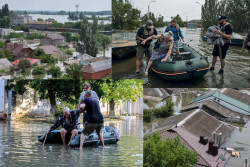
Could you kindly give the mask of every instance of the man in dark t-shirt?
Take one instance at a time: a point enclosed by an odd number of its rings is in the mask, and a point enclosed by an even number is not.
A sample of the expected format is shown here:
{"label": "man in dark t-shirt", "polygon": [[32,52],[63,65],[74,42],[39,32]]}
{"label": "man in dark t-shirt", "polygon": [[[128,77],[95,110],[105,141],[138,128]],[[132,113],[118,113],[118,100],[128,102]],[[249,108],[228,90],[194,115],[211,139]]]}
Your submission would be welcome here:
{"label": "man in dark t-shirt", "polygon": [[223,38],[224,44],[225,42],[224,46],[216,45],[214,47],[212,55],[213,55],[212,66],[210,69],[210,71],[213,71],[216,63],[218,55],[220,58],[221,64],[221,68],[218,74],[222,74],[224,73],[225,61],[226,54],[229,47],[229,45],[231,42],[231,38],[233,30],[231,24],[226,22],[226,16],[221,15],[216,19],[218,20],[221,31],[217,30],[214,33],[221,35]]}
{"label": "man in dark t-shirt", "polygon": [[103,125],[104,121],[103,116],[100,110],[100,107],[98,99],[94,98],[91,97],[92,93],[91,91],[86,91],[84,96],[84,100],[83,100],[81,105],[80,106],[80,111],[82,111],[86,110],[87,112],[87,122],[85,123],[85,127],[82,132],[80,142],[80,148],[81,150],[85,139],[85,135],[89,135],[90,134],[95,130],[102,144],[103,147],[104,145],[103,137],[101,133],[101,129]]}
{"label": "man in dark t-shirt", "polygon": [[152,41],[152,40],[147,41],[145,45],[140,44],[143,42],[141,41],[143,41],[149,37],[155,35],[157,35],[157,32],[153,25],[153,21],[152,20],[148,20],[146,23],[146,25],[144,25],[137,30],[136,37],[137,46],[136,63],[136,73],[139,74],[140,64],[141,66],[142,60],[145,54],[146,63],[148,64],[148,62],[152,54],[151,52],[150,45]]}

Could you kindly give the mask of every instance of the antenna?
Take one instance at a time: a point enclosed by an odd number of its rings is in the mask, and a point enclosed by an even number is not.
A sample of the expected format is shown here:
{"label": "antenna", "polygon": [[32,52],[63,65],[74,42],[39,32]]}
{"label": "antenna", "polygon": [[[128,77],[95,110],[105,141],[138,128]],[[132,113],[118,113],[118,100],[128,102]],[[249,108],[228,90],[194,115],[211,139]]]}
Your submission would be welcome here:
{"label": "antenna", "polygon": [[79,4],[77,4],[75,5],[77,14],[78,14],[78,10]]}

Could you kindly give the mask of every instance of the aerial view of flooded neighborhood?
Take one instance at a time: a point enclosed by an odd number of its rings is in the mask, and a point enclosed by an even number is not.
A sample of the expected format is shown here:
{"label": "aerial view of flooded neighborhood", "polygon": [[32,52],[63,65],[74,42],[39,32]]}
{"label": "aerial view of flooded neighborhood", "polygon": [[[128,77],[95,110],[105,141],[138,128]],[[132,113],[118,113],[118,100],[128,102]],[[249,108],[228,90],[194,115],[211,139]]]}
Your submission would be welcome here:
{"label": "aerial view of flooded neighborhood", "polygon": [[107,1],[105,5],[94,8],[83,3],[75,3],[71,2],[69,6],[65,5],[60,5],[48,8],[46,8],[46,2],[40,2],[40,7],[36,2],[26,3],[30,5],[23,5],[17,6],[13,1],[4,3],[2,0],[0,6],[0,77],[7,79],[21,76],[27,79],[34,79],[39,78],[43,79],[54,78],[71,78],[100,79],[111,75],[111,51],[110,47],[111,39],[111,2]]}
{"label": "aerial view of flooded neighborhood", "polygon": [[144,133],[144,142],[143,146],[144,156],[144,164],[151,166],[210,166],[215,167],[219,166],[234,167],[247,166],[249,159],[250,148],[249,140],[250,124],[249,120],[250,110],[250,89],[233,89],[225,88],[221,89],[209,88],[144,88],[144,110],[143,117],[144,125],[143,129]]}

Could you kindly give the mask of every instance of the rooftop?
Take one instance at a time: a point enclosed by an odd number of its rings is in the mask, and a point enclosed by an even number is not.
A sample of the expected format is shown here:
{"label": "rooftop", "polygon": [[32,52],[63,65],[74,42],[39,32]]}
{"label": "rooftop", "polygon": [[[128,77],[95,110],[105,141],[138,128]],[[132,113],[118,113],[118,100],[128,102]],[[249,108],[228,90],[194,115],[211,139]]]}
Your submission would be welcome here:
{"label": "rooftop", "polygon": [[89,63],[90,64],[82,68],[82,71],[86,73],[93,73],[109,69],[113,68],[111,66],[111,59],[107,57],[96,57],[98,58],[94,58],[85,60],[84,61]]}
{"label": "rooftop", "polygon": [[39,48],[43,49],[46,54],[53,54],[55,52],[59,51],[57,47],[53,45],[47,45],[43,46],[39,46]]}
{"label": "rooftop", "polygon": [[6,58],[1,58],[0,61],[0,70],[9,71],[11,66],[12,66],[12,65],[8,59]]}
{"label": "rooftop", "polygon": [[59,35],[49,35],[44,38],[48,38],[53,40],[57,40],[64,39],[64,37],[63,36],[58,34]]}
{"label": "rooftop", "polygon": [[197,135],[198,136],[205,136],[211,139],[213,138],[213,132],[220,133],[222,133],[222,137],[221,142],[224,143],[224,142],[229,135],[230,135],[234,128],[225,123],[218,120],[204,111],[200,109],[196,109],[195,111],[189,111],[182,114],[176,115],[166,118],[164,122],[158,127],[154,130],[160,132],[165,131],[171,129],[176,126],[181,127],[193,134]]}
{"label": "rooftop", "polygon": [[39,62],[41,60],[39,59],[25,58],[21,58],[19,59],[18,59],[12,62],[13,65],[18,65],[21,60],[28,60],[29,61],[31,65]]}
{"label": "rooftop", "polygon": [[[223,150],[224,149],[219,149],[218,152],[219,153],[215,156],[214,156],[209,153],[208,152],[208,144],[204,145],[199,142],[200,138],[181,127],[174,127],[173,129],[167,130],[161,132],[162,138],[164,140],[167,138],[173,139],[177,137],[178,136],[180,137],[181,141],[187,148],[196,152],[199,154],[199,160],[197,165],[195,166],[217,167],[223,167],[227,161],[230,157],[230,154]],[[221,158],[224,157],[225,159]]]}

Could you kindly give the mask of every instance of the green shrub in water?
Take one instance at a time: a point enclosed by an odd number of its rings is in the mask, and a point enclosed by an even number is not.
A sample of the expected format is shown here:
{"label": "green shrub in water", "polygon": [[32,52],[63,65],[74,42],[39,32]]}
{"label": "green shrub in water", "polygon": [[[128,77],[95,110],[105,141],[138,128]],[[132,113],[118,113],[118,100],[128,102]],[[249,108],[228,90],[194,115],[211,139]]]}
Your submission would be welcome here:
{"label": "green shrub in water", "polygon": [[172,139],[166,139],[164,142],[162,139],[160,133],[156,132],[146,138],[148,139],[143,143],[143,166],[146,167],[186,167],[195,166],[198,162],[198,153],[195,152],[188,149],[185,145],[181,143],[179,137],[175,138],[174,140]]}
{"label": "green shrub in water", "polygon": [[154,116],[157,117],[163,117],[165,118],[171,116],[174,112],[174,103],[170,102],[172,101],[167,101],[165,106],[163,106],[159,108],[157,108],[152,111]]}
{"label": "green shrub in water", "polygon": [[152,111],[149,109],[144,109],[143,112],[143,121],[146,122],[151,122],[152,118]]}

